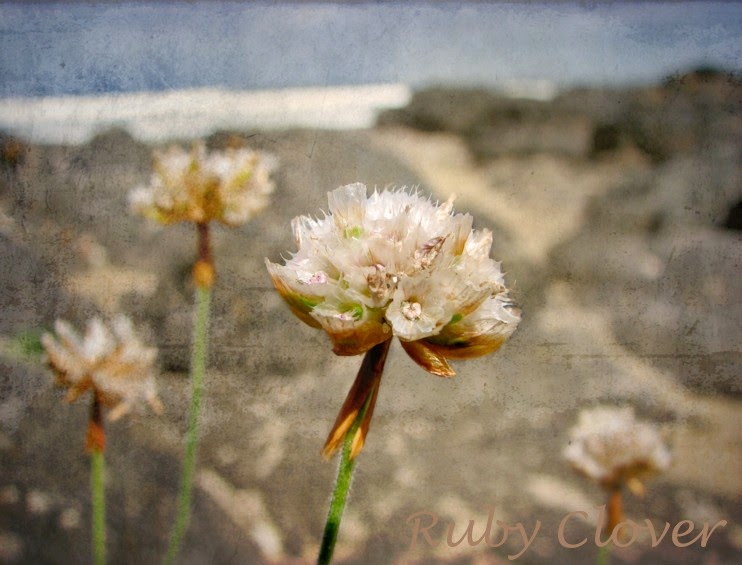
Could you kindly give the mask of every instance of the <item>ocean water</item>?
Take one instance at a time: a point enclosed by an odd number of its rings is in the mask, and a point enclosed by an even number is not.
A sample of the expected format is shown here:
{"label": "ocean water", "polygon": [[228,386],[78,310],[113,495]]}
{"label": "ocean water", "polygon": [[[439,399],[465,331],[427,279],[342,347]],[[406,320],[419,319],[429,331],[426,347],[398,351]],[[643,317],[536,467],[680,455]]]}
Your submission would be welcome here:
{"label": "ocean water", "polygon": [[160,91],[213,87],[242,90],[292,87],[397,83],[418,87],[436,83],[497,86],[509,81],[547,80],[561,86],[650,82],[697,65],[710,65],[738,71],[742,60],[742,4],[734,2],[560,2],[550,3],[428,2],[267,2],[245,3],[221,1],[167,2],[36,2],[0,4],[0,97],[46,96],[119,92]]}
{"label": "ocean water", "polygon": [[647,83],[703,65],[739,72],[742,62],[742,4],[730,2],[607,3],[369,2],[273,2],[269,3],[140,1],[119,3],[57,2],[0,3],[0,129],[35,141],[79,143],[105,127],[122,126],[140,138],[151,141],[202,135],[223,127],[316,127],[342,129],[371,126],[379,110],[406,104],[412,89],[433,85],[486,86],[517,96],[547,99],[561,88],[583,85],[627,85]]}

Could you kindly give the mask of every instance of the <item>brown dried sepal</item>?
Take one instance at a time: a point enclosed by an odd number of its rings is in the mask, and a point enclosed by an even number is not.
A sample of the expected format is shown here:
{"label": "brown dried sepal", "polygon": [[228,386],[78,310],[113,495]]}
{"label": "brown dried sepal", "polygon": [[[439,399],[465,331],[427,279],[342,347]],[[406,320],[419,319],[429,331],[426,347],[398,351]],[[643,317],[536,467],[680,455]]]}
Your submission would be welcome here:
{"label": "brown dried sepal", "polygon": [[324,446],[322,453],[325,458],[329,459],[342,444],[346,435],[355,422],[365,403],[368,402],[363,418],[352,441],[350,456],[351,461],[359,454],[363,447],[373,414],[385,360],[392,340],[388,340],[376,345],[367,352],[354,382],[348,393]]}
{"label": "brown dried sepal", "polygon": [[401,345],[410,358],[417,363],[420,367],[433,374],[444,377],[451,377],[455,375],[455,372],[443,355],[427,344],[422,341],[406,341],[400,340]]}

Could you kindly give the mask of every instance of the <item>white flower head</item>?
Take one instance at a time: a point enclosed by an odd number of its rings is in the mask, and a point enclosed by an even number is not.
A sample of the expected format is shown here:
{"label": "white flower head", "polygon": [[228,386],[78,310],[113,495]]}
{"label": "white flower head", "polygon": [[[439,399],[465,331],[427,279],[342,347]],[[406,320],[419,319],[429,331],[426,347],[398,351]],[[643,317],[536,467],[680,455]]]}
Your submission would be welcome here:
{"label": "white flower head", "polygon": [[570,443],[564,451],[564,456],[575,470],[607,487],[616,487],[623,484],[636,485],[638,480],[645,476],[665,470],[669,467],[671,460],[670,453],[657,427],[650,423],[636,420],[632,407],[621,408],[605,406],[580,411],[577,425],[570,430]]}
{"label": "white flower head", "polygon": [[236,226],[245,223],[266,207],[274,187],[271,176],[277,165],[277,159],[271,155],[244,148],[208,152],[202,143],[196,143],[190,152],[176,146],[154,154],[154,169],[149,186],[135,188],[129,195],[130,205],[133,211],[164,224],[186,221],[205,223],[214,220],[230,226]]}
{"label": "white flower head", "polygon": [[135,334],[130,320],[122,315],[113,321],[110,330],[97,317],[89,321],[85,335],[81,336],[65,321],[57,320],[55,324],[56,337],[49,333],[42,335],[42,343],[45,350],[47,363],[54,372],[59,385],[68,388],[67,401],[73,401],[90,388],[102,403],[112,409],[109,418],[115,420],[144,401],[148,402],[157,413],[162,409],[157,397],[154,378],[157,349],[144,346]]}
{"label": "white flower head", "polygon": [[397,336],[410,356],[425,369],[436,374],[447,376],[455,374],[446,359],[463,359],[494,352],[512,334],[520,320],[520,311],[510,302],[499,263],[488,257],[493,237],[489,230],[472,231],[472,217],[467,214],[454,214],[452,199],[440,205],[405,189],[367,194],[366,186],[358,183],[338,188],[328,194],[329,212],[324,218],[296,217],[292,226],[298,249],[283,265],[265,260],[275,286],[297,316],[311,326],[324,329],[332,340],[335,354],[354,355],[366,352],[375,345]]}

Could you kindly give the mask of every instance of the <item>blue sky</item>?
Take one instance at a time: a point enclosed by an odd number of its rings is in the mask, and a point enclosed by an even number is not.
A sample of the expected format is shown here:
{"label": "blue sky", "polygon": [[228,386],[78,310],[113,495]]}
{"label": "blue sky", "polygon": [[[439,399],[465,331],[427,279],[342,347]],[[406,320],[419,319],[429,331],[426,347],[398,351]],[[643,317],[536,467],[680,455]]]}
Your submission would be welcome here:
{"label": "blue sky", "polygon": [[458,2],[436,3],[242,3],[216,2],[173,2],[0,4],[0,96],[46,95],[177,89],[219,85],[235,89],[399,82],[419,86],[436,84],[496,86],[509,79],[547,79],[562,85],[628,84],[650,82],[704,63],[739,71],[742,59],[742,4],[733,2],[496,4]]}

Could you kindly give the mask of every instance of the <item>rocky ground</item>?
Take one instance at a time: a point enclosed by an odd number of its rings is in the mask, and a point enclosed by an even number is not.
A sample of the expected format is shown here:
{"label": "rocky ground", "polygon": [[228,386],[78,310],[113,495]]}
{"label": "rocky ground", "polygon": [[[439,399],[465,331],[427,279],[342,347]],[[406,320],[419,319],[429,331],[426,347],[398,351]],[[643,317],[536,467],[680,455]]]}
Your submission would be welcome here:
{"label": "rocky ground", "polygon": [[[714,523],[727,519],[703,547],[676,548],[667,538],[653,549],[646,529],[634,544],[614,553],[614,563],[738,563],[742,552],[740,390],[742,371],[742,240],[740,157],[742,86],[736,78],[706,71],[674,78],[652,88],[568,91],[549,103],[506,99],[489,92],[435,89],[418,93],[407,108],[383,114],[376,129],[353,132],[301,131],[219,133],[206,140],[213,148],[243,140],[280,158],[274,205],[244,228],[217,231],[214,242],[218,274],[193,519],[182,557],[182,563],[310,563],[316,555],[336,464],[322,461],[319,452],[361,359],[334,357],[323,334],[296,321],[273,289],[262,262],[292,248],[290,218],[326,207],[326,191],[357,180],[375,187],[417,185],[440,200],[457,193],[456,207],[495,232],[494,256],[502,261],[525,315],[517,332],[497,355],[456,364],[458,376],[448,381],[425,374],[396,347],[391,352],[368,442],[360,460],[336,555],[341,563],[506,563],[515,555],[520,563],[593,563],[598,552],[593,542],[568,550],[557,541],[558,524],[568,512],[583,510],[589,517],[571,522],[576,540],[593,534],[603,491],[574,474],[560,456],[580,409],[602,403],[634,406],[638,414],[663,426],[674,449],[672,469],[648,483],[645,498],[626,496],[626,514],[637,521]],[[189,391],[187,375],[192,293],[189,276],[196,240],[188,225],[160,230],[127,213],[126,192],[148,179],[152,149],[121,131],[108,131],[82,146],[42,146],[3,136],[0,179],[0,563],[85,563],[90,560],[88,461],[82,449],[87,406],[64,404],[37,352],[38,335],[61,316],[81,327],[90,316],[129,313],[158,347],[164,415],[142,414],[109,426],[108,476],[109,550],[112,563],[159,562],[173,517]],[[482,532],[491,506],[498,520],[540,530],[526,552],[514,529],[502,548],[446,544],[445,524],[454,523],[457,538],[471,519]],[[438,514],[437,548],[411,543],[416,512]]]}

